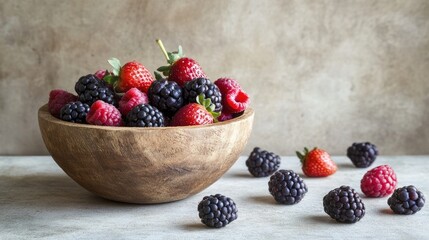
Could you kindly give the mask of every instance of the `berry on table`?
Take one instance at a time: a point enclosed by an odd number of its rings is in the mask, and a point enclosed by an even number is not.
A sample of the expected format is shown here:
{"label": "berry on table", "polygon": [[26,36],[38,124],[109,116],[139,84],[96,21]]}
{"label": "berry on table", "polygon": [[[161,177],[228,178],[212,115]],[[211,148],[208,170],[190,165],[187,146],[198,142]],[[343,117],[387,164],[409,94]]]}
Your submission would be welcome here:
{"label": "berry on table", "polygon": [[165,126],[165,122],[163,114],[155,107],[148,104],[139,104],[130,111],[129,112],[126,117],[126,125],[132,127],[161,127]]}
{"label": "berry on table", "polygon": [[412,185],[408,186],[405,186],[401,188],[396,189],[393,194],[388,200],[388,204],[393,211],[393,212],[397,214],[408,215],[414,214],[422,209],[425,203],[425,198],[422,192]]}
{"label": "berry on table", "polygon": [[395,173],[393,169],[388,165],[382,165],[372,169],[366,173],[363,177],[361,181],[361,189],[364,194],[369,197],[383,197],[392,194],[396,186],[397,182],[397,178]]}
{"label": "berry on table", "polygon": [[152,105],[156,107],[161,111],[171,116],[181,108],[184,104],[183,94],[182,89],[176,82],[165,80],[167,79],[160,79],[154,81],[150,87],[148,91],[149,100]]}
{"label": "berry on table", "polygon": [[64,120],[65,121],[77,123],[86,123],[86,119],[87,113],[88,113],[90,108],[88,104],[83,103],[79,101],[75,101],[77,102],[71,102],[66,104],[61,108],[60,115],[60,119]]}
{"label": "berry on table", "polygon": [[319,148],[315,148],[310,151],[306,148],[304,148],[304,152],[303,154],[297,151],[296,153],[302,164],[302,169],[305,175],[309,177],[326,177],[335,173],[337,169],[337,166],[330,156],[327,152]]}
{"label": "berry on table", "polygon": [[354,223],[360,220],[364,217],[365,213],[365,206],[358,193],[352,188],[348,186],[342,186],[331,191],[323,197],[323,204],[324,210],[330,217],[334,219],[338,222],[345,223]]}
{"label": "berry on table", "polygon": [[91,107],[89,112],[86,117],[86,120],[89,124],[107,126],[121,126],[122,124],[122,118],[120,111],[114,106],[110,104],[106,103],[101,100],[97,100]]}
{"label": "berry on table", "polygon": [[199,218],[200,218],[202,223],[209,227],[215,228],[219,228],[224,227],[233,221],[237,219],[237,213],[238,211],[235,202],[231,198],[224,196],[220,194],[205,196],[202,200],[198,205]]}
{"label": "berry on table", "polygon": [[347,155],[348,157],[356,167],[361,168],[365,168],[370,166],[375,160],[378,154],[378,150],[377,150],[376,146],[368,142],[364,142],[362,143],[353,143],[347,150]]}
{"label": "berry on table", "polygon": [[113,92],[108,88],[104,82],[100,80],[92,74],[90,74],[81,77],[76,83],[75,86],[75,90],[80,98],[78,100],[91,106],[95,101],[100,100],[110,104],[115,104],[115,96]]}
{"label": "berry on table", "polygon": [[291,170],[279,170],[271,176],[268,183],[269,191],[276,201],[283,204],[290,205],[295,204],[301,201],[307,192],[308,190],[306,185],[301,177],[297,174]]}
{"label": "berry on table", "polygon": [[78,97],[64,90],[57,89],[50,91],[48,105],[48,110],[51,114],[52,115],[57,118],[60,118],[60,112],[62,107],[68,103],[73,102],[78,100]]}
{"label": "berry on table", "polygon": [[220,112],[222,109],[222,96],[217,86],[208,79],[204,78],[197,78],[190,81],[186,82],[183,88],[183,97],[185,102],[189,103],[196,102],[196,98],[203,93],[204,98],[208,98],[211,99],[211,104],[212,102],[215,106],[214,112]]}
{"label": "berry on table", "polygon": [[136,88],[132,88],[129,90],[124,94],[119,102],[119,109],[122,115],[125,116],[129,113],[128,112],[136,106],[140,104],[145,104],[149,103],[148,96],[143,92],[142,92]]}
{"label": "berry on table", "polygon": [[280,165],[280,158],[277,154],[263,150],[262,151],[259,147],[255,147],[246,161],[246,167],[247,165],[249,171],[253,176],[258,177],[265,177],[270,175],[277,171]]}

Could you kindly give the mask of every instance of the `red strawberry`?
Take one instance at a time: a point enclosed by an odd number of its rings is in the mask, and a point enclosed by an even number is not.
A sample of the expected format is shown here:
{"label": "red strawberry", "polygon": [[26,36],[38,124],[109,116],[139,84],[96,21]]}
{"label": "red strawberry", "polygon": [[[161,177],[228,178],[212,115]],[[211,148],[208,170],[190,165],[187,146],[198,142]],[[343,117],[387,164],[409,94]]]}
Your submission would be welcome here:
{"label": "red strawberry", "polygon": [[249,95],[243,91],[241,87],[236,80],[228,78],[220,78],[214,82],[219,89],[222,95],[222,101],[223,111],[230,113],[238,113],[243,111],[247,108],[250,103]]}
{"label": "red strawberry", "polygon": [[[163,66],[157,69],[158,71],[162,72],[164,76],[168,77],[168,80],[171,81],[177,82],[179,86],[183,87],[185,83],[192,80],[196,78],[208,78],[204,72],[199,64],[195,60],[190,58],[184,57],[181,46],[180,45],[177,52],[167,52],[164,47],[161,40],[158,39],[157,42],[162,51],[163,52],[168,64],[167,66]],[[158,79],[163,77],[159,73],[155,72],[156,78]]]}
{"label": "red strawberry", "polygon": [[114,85],[116,91],[122,93],[127,91],[132,88],[136,88],[145,93],[147,92],[154,79],[149,70],[144,67],[141,63],[135,61],[129,62],[122,66],[121,65],[119,59],[113,58],[107,61],[113,66],[113,75],[106,75],[103,79],[108,83]]}
{"label": "red strawberry", "polygon": [[202,94],[197,97],[197,103],[191,103],[186,105],[179,109],[173,117],[171,121],[170,125],[175,126],[203,125],[212,123],[216,121],[219,113],[213,112],[215,107],[214,104],[212,104],[210,99],[204,99],[204,95]]}
{"label": "red strawberry", "polygon": [[56,89],[51,91],[49,95],[48,108],[49,111],[54,117],[59,118],[60,116],[60,111],[62,107],[68,103],[73,102],[78,100],[78,97],[64,90]]}
{"label": "red strawberry", "polygon": [[302,163],[302,169],[305,175],[309,177],[326,177],[335,173],[337,169],[337,165],[332,160],[327,152],[319,148],[315,148],[309,152],[307,148],[304,148],[304,154],[297,151],[296,153],[298,157]]}
{"label": "red strawberry", "polygon": [[136,106],[140,104],[145,104],[149,103],[148,97],[147,95],[136,88],[132,88],[126,92],[119,102],[119,109],[122,115],[125,116]]}

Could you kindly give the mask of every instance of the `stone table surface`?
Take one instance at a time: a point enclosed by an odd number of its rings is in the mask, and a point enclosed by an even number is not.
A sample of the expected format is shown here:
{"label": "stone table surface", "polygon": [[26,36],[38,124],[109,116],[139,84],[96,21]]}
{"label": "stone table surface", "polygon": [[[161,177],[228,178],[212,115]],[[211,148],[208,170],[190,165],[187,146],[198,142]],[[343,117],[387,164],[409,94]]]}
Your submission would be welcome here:
{"label": "stone table surface", "polygon": [[[245,157],[241,157],[237,162],[221,179],[205,190],[187,199],[171,203],[154,205],[139,205],[114,202],[100,198],[90,193],[71,180],[55,163],[49,155],[39,157],[0,157],[0,239],[173,239],[272,239],[276,238],[309,239],[363,239],[368,238],[391,239],[429,239],[428,220],[429,207],[425,206],[419,213],[410,216],[394,215],[387,204],[387,198],[363,198],[366,208],[366,216],[356,224],[339,224],[323,212],[322,197],[332,189],[347,184],[360,192],[360,181],[367,169],[356,169],[346,157],[333,157],[339,167],[339,172],[327,178],[304,178],[309,191],[300,203],[290,206],[277,204],[268,192],[268,178],[252,178],[245,167]],[[407,185],[414,185],[428,196],[429,192],[429,156],[380,156],[370,168],[384,164],[390,164],[394,169],[398,178],[398,188]],[[221,229],[210,229],[200,223],[196,209],[199,202],[204,196],[219,193],[230,197],[235,201],[238,209],[238,219]],[[282,157],[281,169],[290,169],[302,174],[297,157]]]}

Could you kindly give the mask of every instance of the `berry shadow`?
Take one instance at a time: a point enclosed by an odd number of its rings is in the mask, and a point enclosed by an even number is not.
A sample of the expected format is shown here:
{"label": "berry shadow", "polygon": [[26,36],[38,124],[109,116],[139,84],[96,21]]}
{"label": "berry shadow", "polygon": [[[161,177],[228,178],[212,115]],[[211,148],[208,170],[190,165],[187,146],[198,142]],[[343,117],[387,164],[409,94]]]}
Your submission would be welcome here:
{"label": "berry shadow", "polygon": [[201,223],[192,222],[190,223],[186,223],[182,225],[182,227],[184,230],[191,231],[207,231],[207,227],[203,224]]}
{"label": "berry shadow", "polygon": [[249,179],[254,178],[256,177],[254,177],[249,173],[245,173],[242,172],[238,173],[234,173],[229,175],[225,175],[231,177],[244,178]]}
{"label": "berry shadow", "polygon": [[274,199],[272,196],[268,195],[264,195],[262,196],[251,196],[250,195],[249,200],[255,203],[259,203],[273,205],[279,205]]}
{"label": "berry shadow", "polygon": [[337,166],[339,169],[359,169],[357,168],[351,163],[338,163]]}
{"label": "berry shadow", "polygon": [[391,209],[387,208],[383,208],[385,209],[379,209],[379,213],[387,215],[394,215],[394,213]]}
{"label": "berry shadow", "polygon": [[328,225],[335,224],[340,224],[331,218],[327,215],[309,215],[304,217],[306,221],[309,221],[314,224],[330,224]]}

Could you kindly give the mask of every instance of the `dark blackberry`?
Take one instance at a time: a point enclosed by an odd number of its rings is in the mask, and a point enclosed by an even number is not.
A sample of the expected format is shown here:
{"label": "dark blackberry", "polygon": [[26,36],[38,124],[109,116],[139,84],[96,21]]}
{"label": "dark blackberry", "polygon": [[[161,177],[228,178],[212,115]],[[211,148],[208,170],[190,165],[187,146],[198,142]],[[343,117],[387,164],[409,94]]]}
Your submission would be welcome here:
{"label": "dark blackberry", "polygon": [[198,209],[199,215],[201,222],[209,227],[218,228],[224,227],[231,222],[237,219],[237,215],[238,209],[237,211],[236,205],[233,200],[227,197],[220,194],[205,196],[202,200],[198,205]]}
{"label": "dark blackberry", "polygon": [[377,150],[376,146],[368,142],[363,142],[365,143],[353,143],[347,150],[347,155],[351,160],[354,165],[359,168],[365,168],[370,166],[375,160],[378,154],[378,150]]}
{"label": "dark blackberry", "polygon": [[324,196],[323,201],[324,211],[332,218],[339,222],[346,223],[354,223],[358,221],[365,216],[365,206],[360,197],[358,193],[352,188],[348,186],[342,186],[331,191],[326,195]]}
{"label": "dark blackberry", "polygon": [[127,114],[126,119],[126,125],[132,127],[161,127],[165,125],[164,120],[164,118],[162,114],[157,108],[152,106],[148,104],[140,104],[135,107]]}
{"label": "dark blackberry", "polygon": [[246,167],[247,165],[249,171],[253,176],[258,177],[265,177],[270,175],[276,171],[277,171],[280,165],[280,157],[274,153],[263,150],[262,151],[259,147],[255,147],[246,161]]}
{"label": "dark blackberry", "polygon": [[198,96],[202,93],[204,94],[204,98],[210,98],[212,103],[215,105],[215,112],[219,112],[222,110],[221,99],[221,94],[218,87],[214,84],[208,79],[204,78],[197,78],[190,81],[186,82],[183,89],[183,95],[185,102],[191,103],[192,102],[197,102],[196,100],[197,96]]}
{"label": "dark blackberry", "polygon": [[63,106],[60,111],[60,119],[64,120],[65,121],[79,123],[86,123],[86,116],[90,109],[90,105],[80,102],[81,101],[77,101],[75,102],[71,102]]}
{"label": "dark blackberry", "polygon": [[75,84],[75,89],[81,102],[86,103],[91,106],[95,101],[100,100],[110,104],[115,105],[116,104],[114,92],[108,88],[102,80],[101,82],[98,78],[91,74],[81,77]]}
{"label": "dark blackberry", "polygon": [[167,113],[168,115],[172,115],[179,109],[184,105],[184,101],[183,96],[182,89],[177,83],[172,81],[168,81],[164,79],[160,79],[153,82],[150,87],[148,91],[148,96],[151,104],[156,107],[161,111]]}
{"label": "dark blackberry", "polygon": [[276,201],[283,204],[290,205],[295,204],[301,201],[307,192],[308,191],[307,187],[302,178],[297,174],[291,170],[278,170],[275,174],[271,176],[268,183],[269,191]]}
{"label": "dark blackberry", "polygon": [[421,192],[416,188],[411,185],[409,186],[405,186],[401,188],[396,189],[392,195],[388,200],[388,204],[394,213],[407,215],[414,214],[419,211],[423,208],[425,202],[425,198],[422,192]]}

